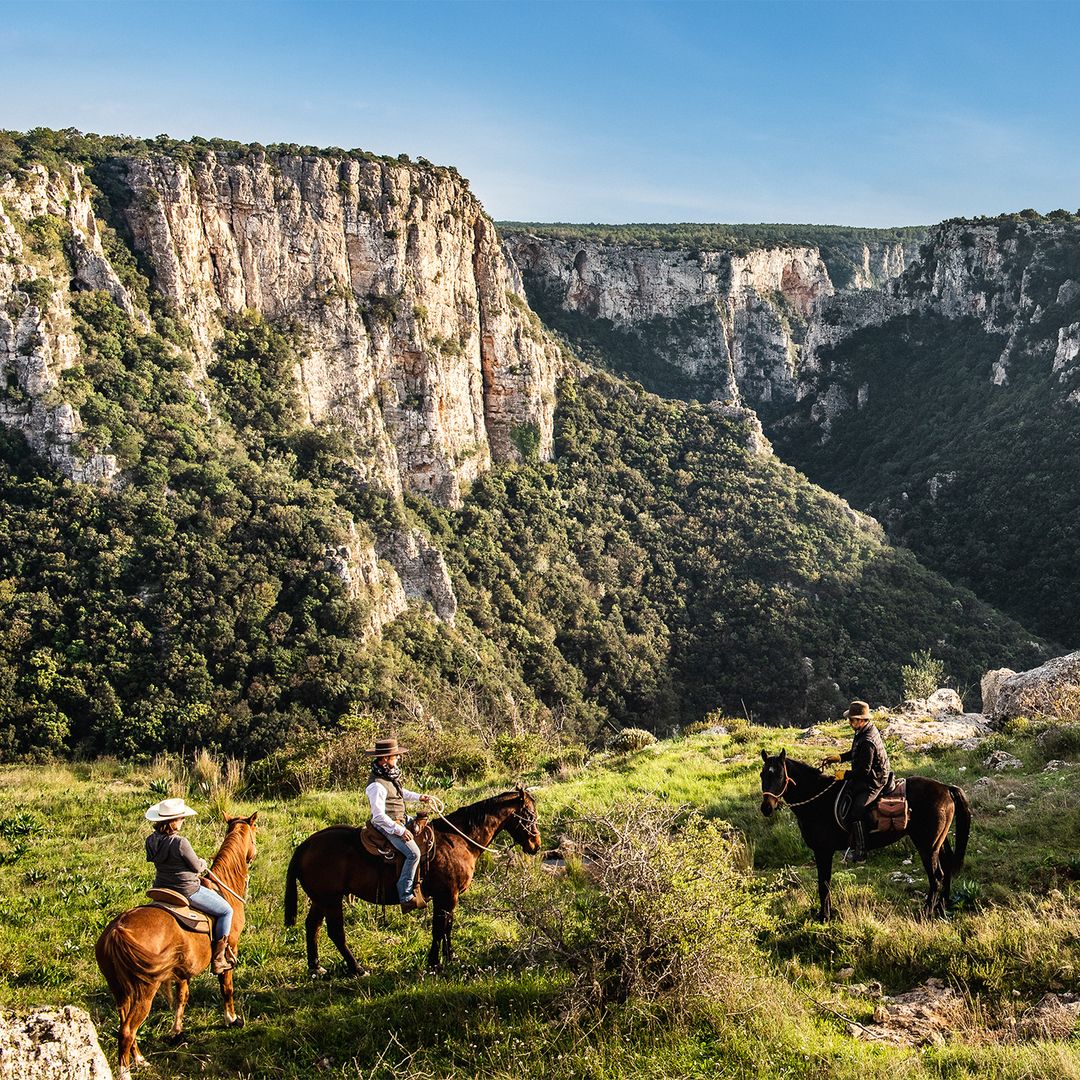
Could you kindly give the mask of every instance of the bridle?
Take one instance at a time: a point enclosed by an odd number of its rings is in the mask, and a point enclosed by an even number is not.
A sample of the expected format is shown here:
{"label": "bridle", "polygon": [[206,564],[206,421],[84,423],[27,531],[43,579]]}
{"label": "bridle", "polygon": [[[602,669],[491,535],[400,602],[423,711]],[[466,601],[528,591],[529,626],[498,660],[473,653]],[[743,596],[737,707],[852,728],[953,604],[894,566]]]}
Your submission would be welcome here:
{"label": "bridle", "polygon": [[804,800],[793,802],[785,799],[785,794],[789,786],[796,786],[796,782],[788,774],[785,761],[783,766],[784,778],[784,784],[779,793],[773,792],[762,787],[761,793],[763,797],[772,800],[771,806],[773,811],[777,810],[784,801],[792,809],[802,807],[816,800],[828,792],[839,783],[844,781],[835,778],[832,783],[816,794]]}

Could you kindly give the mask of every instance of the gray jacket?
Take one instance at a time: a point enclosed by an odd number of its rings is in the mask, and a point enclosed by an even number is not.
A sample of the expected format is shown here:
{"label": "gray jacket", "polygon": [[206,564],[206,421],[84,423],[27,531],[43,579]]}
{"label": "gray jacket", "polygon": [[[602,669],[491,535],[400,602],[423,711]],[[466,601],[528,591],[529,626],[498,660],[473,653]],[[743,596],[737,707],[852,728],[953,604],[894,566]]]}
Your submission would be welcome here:
{"label": "gray jacket", "polygon": [[146,838],[146,860],[155,864],[156,870],[154,888],[171,888],[188,897],[192,896],[201,886],[199,875],[208,865],[196,855],[189,841],[177,833],[160,833],[155,831]]}

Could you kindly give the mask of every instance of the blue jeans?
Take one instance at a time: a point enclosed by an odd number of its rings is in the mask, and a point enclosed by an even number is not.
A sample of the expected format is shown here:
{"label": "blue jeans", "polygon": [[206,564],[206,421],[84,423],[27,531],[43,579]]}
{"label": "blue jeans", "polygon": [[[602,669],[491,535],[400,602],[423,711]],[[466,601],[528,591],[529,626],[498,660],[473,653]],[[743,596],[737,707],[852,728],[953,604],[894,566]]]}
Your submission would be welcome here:
{"label": "blue jeans", "polygon": [[187,900],[190,906],[211,916],[214,922],[214,928],[213,939],[228,938],[231,929],[233,910],[229,902],[219,894],[201,885],[198,890]]}
{"label": "blue jeans", "polygon": [[405,860],[398,882],[399,901],[405,903],[413,894],[418,866],[421,856],[421,852],[415,840],[407,841],[397,835],[388,835],[387,838],[399,852],[405,855]]}

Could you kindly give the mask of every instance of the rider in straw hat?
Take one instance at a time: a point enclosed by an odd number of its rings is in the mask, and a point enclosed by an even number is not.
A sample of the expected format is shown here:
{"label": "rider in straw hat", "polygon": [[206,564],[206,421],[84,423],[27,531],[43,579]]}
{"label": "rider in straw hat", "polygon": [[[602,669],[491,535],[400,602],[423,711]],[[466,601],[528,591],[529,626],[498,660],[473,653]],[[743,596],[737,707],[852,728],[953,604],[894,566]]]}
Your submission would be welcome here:
{"label": "rider in straw hat", "polygon": [[887,784],[890,774],[890,763],[882,737],[872,720],[869,706],[865,701],[851,701],[845,715],[854,733],[851,749],[841,755],[828,755],[822,764],[850,761],[852,766],[847,775],[847,791],[851,798],[850,806],[844,822],[851,835],[852,847],[845,856],[845,861],[853,862],[864,861],[867,855],[865,824],[864,820],[867,810]]}
{"label": "rider in straw hat", "polygon": [[146,859],[157,867],[153,888],[167,888],[185,895],[190,906],[210,916],[213,924],[213,953],[211,968],[214,974],[222,975],[233,967],[228,941],[233,915],[232,906],[224,897],[200,884],[200,875],[208,870],[207,862],[196,855],[189,841],[178,833],[185,819],[196,815],[196,811],[186,806],[182,798],[169,798],[152,806],[146,811],[145,818],[154,824],[154,830],[146,839]]}
{"label": "rider in straw hat", "polygon": [[374,748],[366,751],[373,759],[371,770],[365,791],[371,807],[372,822],[406,858],[398,882],[398,892],[402,910],[408,912],[425,906],[426,902],[415,885],[421,852],[408,827],[405,805],[407,801],[428,802],[429,796],[404,789],[401,782],[400,756],[408,751],[399,745],[395,736],[377,740]]}

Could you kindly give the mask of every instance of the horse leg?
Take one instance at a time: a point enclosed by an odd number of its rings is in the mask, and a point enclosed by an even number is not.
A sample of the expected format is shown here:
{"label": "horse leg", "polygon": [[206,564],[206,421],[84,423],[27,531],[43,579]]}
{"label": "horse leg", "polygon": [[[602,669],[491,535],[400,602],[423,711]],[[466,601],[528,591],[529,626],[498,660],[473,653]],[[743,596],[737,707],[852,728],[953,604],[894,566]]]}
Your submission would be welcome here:
{"label": "horse leg", "polygon": [[833,865],[833,851],[820,849],[815,852],[815,861],[817,869],[819,900],[818,920],[823,922],[831,920],[832,916],[831,895],[831,877]]}
{"label": "horse leg", "polygon": [[220,985],[223,999],[223,1014],[226,1025],[242,1027],[245,1021],[236,1014],[234,999],[234,989],[233,970],[230,969],[219,976]]}
{"label": "horse leg", "polygon": [[444,937],[447,933],[447,926],[448,912],[436,904],[432,922],[432,944],[429,951],[427,964],[430,970],[439,971],[441,967],[440,954]]}
{"label": "horse leg", "polygon": [[342,900],[339,896],[334,905],[326,909],[326,920],[327,932],[346,963],[349,975],[359,975],[361,972],[355,959],[348,946],[345,934]]}
{"label": "horse leg", "polygon": [[443,950],[444,960],[447,964],[451,963],[453,957],[452,942],[452,936],[454,913],[453,908],[445,912],[445,928],[443,940]]}
{"label": "horse leg", "polygon": [[948,838],[943,843],[939,858],[939,862],[943,870],[943,877],[939,902],[939,912],[942,916],[946,915],[951,904],[951,894],[953,859],[953,850]]}
{"label": "horse leg", "polygon": [[122,1014],[119,1040],[120,1046],[120,1064],[121,1080],[126,1080],[130,1075],[129,1063],[133,1066],[140,1066],[146,1063],[138,1047],[137,1034],[139,1028],[149,1014],[157,988],[142,986],[135,997],[129,1001],[127,1010]]}
{"label": "horse leg", "polygon": [[937,851],[931,848],[920,850],[921,860],[928,878],[928,891],[924,902],[923,913],[925,917],[932,917],[936,912],[940,886],[943,876]]}
{"label": "horse leg", "polygon": [[177,1037],[183,1032],[183,1018],[186,1006],[188,1002],[190,990],[188,980],[177,978],[175,982],[175,1014],[172,1034]]}
{"label": "horse leg", "polygon": [[325,969],[320,966],[318,956],[318,937],[324,918],[324,911],[320,905],[312,900],[305,923],[308,968],[311,977],[316,977],[326,974]]}

